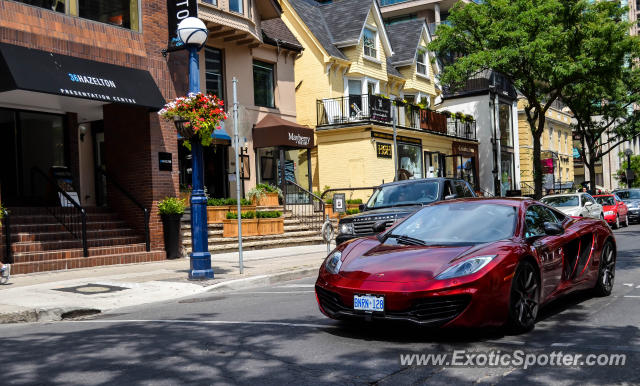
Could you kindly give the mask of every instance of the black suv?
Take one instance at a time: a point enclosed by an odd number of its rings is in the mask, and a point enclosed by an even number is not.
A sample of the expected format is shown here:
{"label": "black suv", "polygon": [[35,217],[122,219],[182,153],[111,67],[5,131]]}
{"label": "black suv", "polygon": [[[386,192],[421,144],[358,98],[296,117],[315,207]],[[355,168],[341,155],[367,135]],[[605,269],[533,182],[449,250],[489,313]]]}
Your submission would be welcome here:
{"label": "black suv", "polygon": [[632,188],[630,189],[624,189],[614,190],[613,193],[617,195],[628,207],[628,222],[640,222],[640,189],[636,188]]}
{"label": "black suv", "polygon": [[399,181],[380,185],[374,192],[367,203],[360,206],[361,213],[348,216],[340,219],[338,227],[337,244],[359,237],[374,235],[373,225],[382,220],[386,220],[386,227],[391,226],[394,222],[407,216],[418,210],[424,205],[441,200],[476,196],[471,187],[466,181],[458,179],[442,178],[429,178],[427,179],[419,179]]}

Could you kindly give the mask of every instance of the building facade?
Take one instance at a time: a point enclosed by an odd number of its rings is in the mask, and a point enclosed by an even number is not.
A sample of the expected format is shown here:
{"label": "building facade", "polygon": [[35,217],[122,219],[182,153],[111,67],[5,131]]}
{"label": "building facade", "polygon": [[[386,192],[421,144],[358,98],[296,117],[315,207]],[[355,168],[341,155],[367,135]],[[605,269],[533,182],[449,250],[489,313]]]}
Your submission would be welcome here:
{"label": "building facade", "polygon": [[[304,48],[295,65],[296,99],[299,124],[315,128],[316,146],[313,156],[313,186],[316,191],[327,186],[334,188],[347,188],[373,186],[399,178],[415,178],[459,175],[475,185],[477,165],[477,143],[475,139],[475,122],[447,117],[429,110],[440,91],[435,77],[439,69],[426,47],[431,38],[425,21],[418,19],[404,21],[385,26],[377,1],[368,0],[321,2],[298,0],[282,0],[283,20]],[[393,145],[393,130],[395,120],[397,132],[397,150]]]}

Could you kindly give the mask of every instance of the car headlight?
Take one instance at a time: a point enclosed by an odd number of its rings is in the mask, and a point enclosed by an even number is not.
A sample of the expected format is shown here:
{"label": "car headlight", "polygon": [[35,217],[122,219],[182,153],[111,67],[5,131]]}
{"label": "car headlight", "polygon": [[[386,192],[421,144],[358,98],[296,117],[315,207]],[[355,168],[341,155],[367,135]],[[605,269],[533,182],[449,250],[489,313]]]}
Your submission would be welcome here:
{"label": "car headlight", "polygon": [[627,204],[629,208],[638,208],[639,204],[636,202],[632,202]]}
{"label": "car headlight", "polygon": [[342,259],[342,253],[339,251],[335,251],[326,259],[325,264],[325,269],[329,272],[333,274],[337,274],[339,272],[342,262],[341,257]]}
{"label": "car headlight", "polygon": [[452,266],[448,268],[437,276],[436,279],[446,279],[464,276],[472,274],[478,271],[488,264],[497,255],[491,255],[487,256],[480,256],[471,258],[463,261]]}
{"label": "car headlight", "polygon": [[612,211],[605,211],[604,214],[606,216],[610,216],[616,214]]}
{"label": "car headlight", "polygon": [[342,234],[353,234],[354,232],[354,230],[353,223],[349,222],[345,223],[343,223],[339,225],[339,233]]}

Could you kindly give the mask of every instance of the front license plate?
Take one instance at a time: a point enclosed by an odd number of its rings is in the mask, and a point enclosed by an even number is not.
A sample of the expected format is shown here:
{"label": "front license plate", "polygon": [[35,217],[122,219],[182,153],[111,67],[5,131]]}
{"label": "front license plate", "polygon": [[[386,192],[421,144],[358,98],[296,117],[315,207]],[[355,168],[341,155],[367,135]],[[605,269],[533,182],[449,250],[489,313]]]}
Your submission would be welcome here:
{"label": "front license plate", "polygon": [[380,297],[368,295],[354,295],[354,310],[373,311],[384,311],[384,297]]}

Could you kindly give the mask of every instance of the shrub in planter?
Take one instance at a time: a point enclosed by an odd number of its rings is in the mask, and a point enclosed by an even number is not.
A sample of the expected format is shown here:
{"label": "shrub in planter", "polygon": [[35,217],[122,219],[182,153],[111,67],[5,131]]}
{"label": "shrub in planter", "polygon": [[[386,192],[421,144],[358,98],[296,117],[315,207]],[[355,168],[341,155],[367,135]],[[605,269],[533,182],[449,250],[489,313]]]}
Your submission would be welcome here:
{"label": "shrub in planter", "polygon": [[357,208],[350,208],[346,210],[346,214],[349,215],[360,213],[360,210]]}
{"label": "shrub in planter", "polygon": [[158,210],[163,222],[163,229],[165,249],[168,259],[174,259],[180,257],[179,250],[180,228],[180,220],[185,210],[185,203],[182,199],[174,197],[167,197],[158,203]]}
{"label": "shrub in planter", "polygon": [[280,234],[284,233],[284,219],[282,216],[282,212],[278,211],[259,211],[255,213],[258,220],[258,234],[263,235]]}
{"label": "shrub in planter", "polygon": [[281,189],[269,184],[257,184],[255,188],[251,189],[247,194],[249,198],[254,205],[261,206],[278,206],[279,202],[278,198],[284,197],[283,196]]}
{"label": "shrub in planter", "polygon": [[[251,211],[241,213],[242,223],[242,232],[243,236],[254,236],[258,235],[258,220],[256,217],[256,212]],[[237,212],[228,212],[226,215],[226,219],[223,220],[223,237],[238,237],[238,231]]]}
{"label": "shrub in planter", "polygon": [[[227,212],[237,212],[237,200],[234,198],[210,198],[208,201],[207,213],[208,211],[208,224],[221,224],[227,217]],[[255,207],[248,199],[241,198],[242,212],[255,211]]]}

